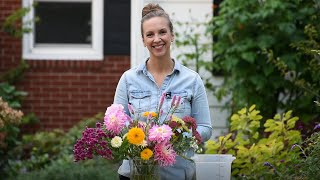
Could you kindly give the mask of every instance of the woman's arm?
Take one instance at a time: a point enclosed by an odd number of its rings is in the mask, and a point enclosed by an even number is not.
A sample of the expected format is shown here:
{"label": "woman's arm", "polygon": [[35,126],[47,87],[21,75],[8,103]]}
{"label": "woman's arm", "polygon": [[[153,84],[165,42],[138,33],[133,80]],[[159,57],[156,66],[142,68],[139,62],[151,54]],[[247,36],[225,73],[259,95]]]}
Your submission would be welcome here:
{"label": "woman's arm", "polygon": [[194,87],[193,92],[194,90],[194,96],[192,99],[192,108],[191,113],[192,117],[196,119],[198,125],[197,130],[200,134],[203,142],[209,140],[212,134],[212,125],[211,123],[210,112],[207,97],[205,88],[203,82],[198,74],[195,80]]}
{"label": "woman's arm", "polygon": [[125,111],[127,115],[130,115],[128,108],[128,101],[129,103],[128,97],[127,82],[126,77],[126,73],[124,73],[121,77],[118,83],[115,94],[114,99],[114,104],[119,104],[123,105]]}

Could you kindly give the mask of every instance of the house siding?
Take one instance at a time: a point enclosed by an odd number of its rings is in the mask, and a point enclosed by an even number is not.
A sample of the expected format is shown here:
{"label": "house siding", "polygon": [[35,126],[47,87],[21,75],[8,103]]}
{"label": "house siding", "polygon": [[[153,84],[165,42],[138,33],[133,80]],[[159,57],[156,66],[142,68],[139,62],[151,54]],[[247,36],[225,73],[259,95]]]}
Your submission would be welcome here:
{"label": "house siding", "polygon": [[[27,126],[23,128],[26,131],[51,130],[57,128],[62,128],[67,130],[81,120],[87,117],[91,117],[99,112],[104,112],[107,107],[112,103],[117,82],[124,71],[130,68],[130,55],[106,55],[102,61],[91,61],[53,60],[26,60],[30,67],[23,75],[23,79],[16,84],[19,90],[27,91],[28,95],[23,102],[21,110],[25,113],[34,113],[39,118],[40,123],[34,126]],[[22,45],[21,39],[11,37],[0,30],[0,74],[18,65],[21,59]],[[7,0],[0,0],[0,24],[3,24],[4,19],[15,10],[21,7],[21,1]]]}

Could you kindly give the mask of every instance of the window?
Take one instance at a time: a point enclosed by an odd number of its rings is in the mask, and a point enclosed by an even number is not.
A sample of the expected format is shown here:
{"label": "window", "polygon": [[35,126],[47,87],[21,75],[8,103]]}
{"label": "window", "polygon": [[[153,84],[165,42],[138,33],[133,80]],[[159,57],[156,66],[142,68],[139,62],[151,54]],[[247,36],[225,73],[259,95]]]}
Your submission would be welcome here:
{"label": "window", "polygon": [[23,0],[24,6],[29,7],[36,2],[36,5],[25,18],[26,21],[31,19],[40,18],[36,23],[31,24],[32,32],[24,35],[23,40],[23,59],[43,59],[65,60],[69,59],[76,60],[103,60],[103,0]]}

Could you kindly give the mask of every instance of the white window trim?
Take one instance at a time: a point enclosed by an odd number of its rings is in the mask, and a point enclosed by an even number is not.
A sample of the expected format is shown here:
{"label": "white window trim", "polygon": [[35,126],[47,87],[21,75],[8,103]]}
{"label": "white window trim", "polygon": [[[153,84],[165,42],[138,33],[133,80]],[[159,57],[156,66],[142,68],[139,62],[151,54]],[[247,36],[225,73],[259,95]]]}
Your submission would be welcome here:
{"label": "white window trim", "polygon": [[[56,44],[50,44],[50,46],[40,45],[42,46],[36,46],[33,33],[25,33],[23,36],[23,48],[22,55],[23,59],[42,60],[102,60],[103,58],[103,0],[39,0],[37,1],[50,2],[60,2],[58,1],[67,2],[92,2],[92,46],[88,45]],[[23,19],[24,22],[34,19],[34,7]],[[35,0],[23,0],[23,7],[31,7]],[[34,29],[34,23],[28,25],[24,25]]]}

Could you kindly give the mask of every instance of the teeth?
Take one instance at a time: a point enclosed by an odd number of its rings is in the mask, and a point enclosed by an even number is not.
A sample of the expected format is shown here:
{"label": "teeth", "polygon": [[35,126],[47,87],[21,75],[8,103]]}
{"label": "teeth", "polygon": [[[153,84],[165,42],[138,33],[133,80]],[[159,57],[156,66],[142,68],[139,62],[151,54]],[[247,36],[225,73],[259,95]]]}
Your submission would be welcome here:
{"label": "teeth", "polygon": [[158,46],[154,46],[154,48],[160,48],[164,45],[156,45]]}

